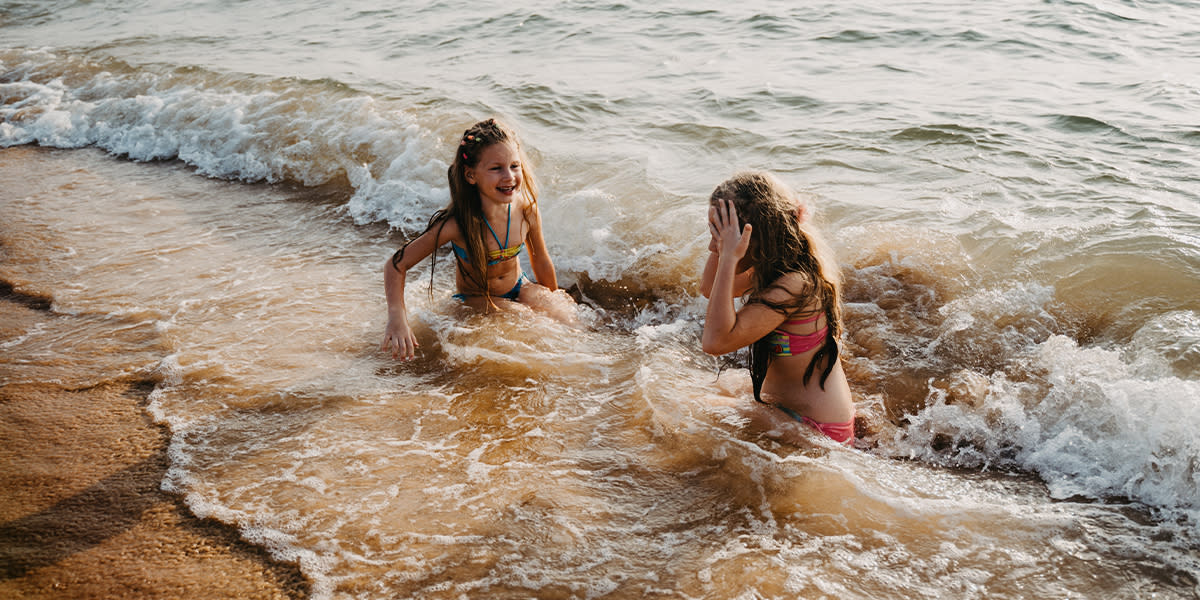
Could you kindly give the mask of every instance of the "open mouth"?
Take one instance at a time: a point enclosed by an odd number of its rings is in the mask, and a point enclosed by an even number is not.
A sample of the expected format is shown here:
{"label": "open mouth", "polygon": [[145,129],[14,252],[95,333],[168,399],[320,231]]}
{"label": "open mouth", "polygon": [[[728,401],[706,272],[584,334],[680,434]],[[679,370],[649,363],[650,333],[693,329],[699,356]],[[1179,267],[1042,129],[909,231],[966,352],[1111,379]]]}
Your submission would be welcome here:
{"label": "open mouth", "polygon": [[518,186],[513,186],[501,186],[496,188],[500,193],[505,194],[509,194],[514,193]]}

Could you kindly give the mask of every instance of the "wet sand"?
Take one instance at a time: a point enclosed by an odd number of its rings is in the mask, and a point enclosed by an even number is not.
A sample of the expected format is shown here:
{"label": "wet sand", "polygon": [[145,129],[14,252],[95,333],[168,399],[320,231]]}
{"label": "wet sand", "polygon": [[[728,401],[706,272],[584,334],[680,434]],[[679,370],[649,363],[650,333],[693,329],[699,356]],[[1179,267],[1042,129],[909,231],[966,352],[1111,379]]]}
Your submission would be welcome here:
{"label": "wet sand", "polygon": [[[237,599],[302,598],[308,596],[308,584],[296,566],[274,562],[264,550],[241,540],[236,531],[214,520],[200,520],[191,515],[179,496],[159,490],[167,465],[168,432],[150,419],[145,409],[152,382],[117,379],[76,390],[54,383],[54,375],[38,377],[43,383],[22,383],[12,375],[23,367],[0,351],[0,598],[142,598]],[[75,318],[51,312],[48,300],[27,296],[0,282],[0,345],[52,320]],[[59,364],[65,382],[72,364]]]}

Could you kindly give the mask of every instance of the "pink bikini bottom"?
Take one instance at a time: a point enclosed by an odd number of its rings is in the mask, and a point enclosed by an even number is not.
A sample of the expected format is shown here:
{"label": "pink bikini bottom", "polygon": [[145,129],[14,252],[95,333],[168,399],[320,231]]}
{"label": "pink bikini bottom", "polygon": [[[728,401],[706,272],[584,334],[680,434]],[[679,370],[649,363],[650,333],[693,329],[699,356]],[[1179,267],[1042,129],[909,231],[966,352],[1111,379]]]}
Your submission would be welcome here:
{"label": "pink bikini bottom", "polygon": [[788,408],[781,405],[773,405],[794,419],[811,427],[837,442],[845,444],[851,443],[854,439],[854,418],[853,414],[849,421],[840,423],[820,423],[806,416],[803,416]]}

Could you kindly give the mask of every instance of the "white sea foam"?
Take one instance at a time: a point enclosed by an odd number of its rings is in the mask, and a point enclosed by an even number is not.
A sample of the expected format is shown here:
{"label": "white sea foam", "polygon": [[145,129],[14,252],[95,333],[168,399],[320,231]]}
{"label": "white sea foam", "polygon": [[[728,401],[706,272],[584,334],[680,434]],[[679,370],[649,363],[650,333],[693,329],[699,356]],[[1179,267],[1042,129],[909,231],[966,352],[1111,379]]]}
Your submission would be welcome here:
{"label": "white sea foam", "polygon": [[[1039,345],[1033,360],[1047,370],[1044,387],[1011,380],[1000,372],[989,377],[981,403],[948,402],[945,392],[933,389],[931,405],[911,417],[911,425],[901,432],[891,451],[929,460],[969,466],[1017,467],[1038,473],[1056,497],[1128,498],[1169,514],[1176,513],[1200,527],[1200,450],[1194,434],[1194,424],[1200,421],[1200,409],[1194,399],[1200,396],[1200,383],[1171,376],[1145,378],[1116,351],[1097,347],[1084,348],[1064,336],[1054,336]],[[945,436],[953,449],[939,450],[946,443],[935,443],[936,436]]]}
{"label": "white sea foam", "polygon": [[206,176],[247,181],[294,181],[312,187],[345,178],[355,190],[346,207],[358,223],[382,220],[407,230],[419,230],[428,214],[445,203],[445,162],[438,158],[443,152],[430,132],[419,125],[399,107],[315,82],[298,84],[263,79],[244,81],[234,89],[200,71],[190,76],[151,69],[107,71],[102,64],[63,58],[47,52],[28,52],[16,59],[30,69],[53,68],[60,60],[92,75],[83,82],[67,84],[62,76],[42,82],[29,80],[0,83],[0,124],[0,147],[33,143],[66,148],[96,146],[138,161],[180,159]]}

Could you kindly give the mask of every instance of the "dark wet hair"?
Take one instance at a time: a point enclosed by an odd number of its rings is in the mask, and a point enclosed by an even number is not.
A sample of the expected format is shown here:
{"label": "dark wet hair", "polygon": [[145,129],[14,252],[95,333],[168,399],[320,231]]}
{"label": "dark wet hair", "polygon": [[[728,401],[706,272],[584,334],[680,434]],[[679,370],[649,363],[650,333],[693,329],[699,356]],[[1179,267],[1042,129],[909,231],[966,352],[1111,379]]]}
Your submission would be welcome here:
{"label": "dark wet hair", "polygon": [[[761,303],[789,318],[814,313],[805,309],[815,303],[826,318],[827,330],[825,342],[815,355],[804,373],[803,381],[807,384],[819,364],[823,365],[819,383],[822,388],[836,363],[839,352],[838,341],[843,330],[841,307],[841,280],[840,269],[816,229],[799,221],[796,212],[801,202],[789,187],[772,174],[760,171],[739,172],[716,187],[710,198],[710,204],[726,199],[733,201],[741,226],[749,222],[753,227],[751,241],[745,256],[754,271],[745,302]],[[750,345],[750,369],[755,399],[761,401],[760,392],[772,357],[771,346],[765,337]],[[797,295],[779,284],[780,277],[792,273],[803,275],[806,288]],[[788,300],[777,302],[766,300],[763,295],[774,288],[788,292]]]}

